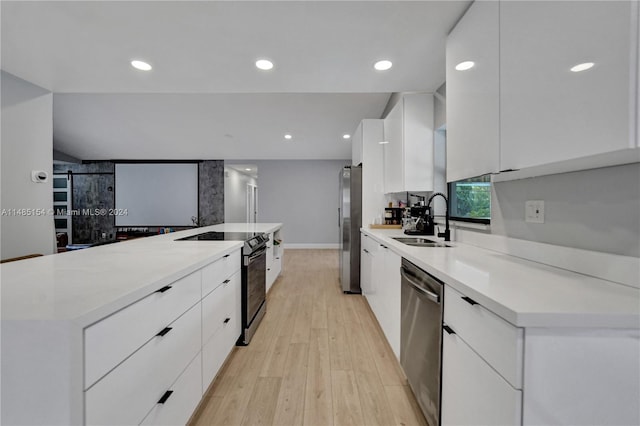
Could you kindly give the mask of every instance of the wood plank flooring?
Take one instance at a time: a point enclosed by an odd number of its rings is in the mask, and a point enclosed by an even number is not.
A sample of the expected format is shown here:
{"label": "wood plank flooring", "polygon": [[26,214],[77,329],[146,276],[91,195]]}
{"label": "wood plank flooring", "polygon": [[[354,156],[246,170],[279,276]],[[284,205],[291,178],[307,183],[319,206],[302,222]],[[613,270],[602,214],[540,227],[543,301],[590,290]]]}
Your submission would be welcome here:
{"label": "wood plank flooring", "polygon": [[205,396],[201,405],[190,421],[191,426],[216,425],[312,425],[316,426],[343,425],[414,425],[427,426],[397,361],[363,296],[342,294],[338,279],[338,252],[334,250],[285,250],[283,271],[267,296],[267,312],[249,346],[235,348]]}

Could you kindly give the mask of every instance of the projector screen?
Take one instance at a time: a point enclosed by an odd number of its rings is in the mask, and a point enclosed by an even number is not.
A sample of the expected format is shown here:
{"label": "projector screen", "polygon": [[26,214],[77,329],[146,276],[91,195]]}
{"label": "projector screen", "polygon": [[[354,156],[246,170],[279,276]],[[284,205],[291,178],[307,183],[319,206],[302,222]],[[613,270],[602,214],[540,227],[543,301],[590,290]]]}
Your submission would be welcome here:
{"label": "projector screen", "polygon": [[193,226],[192,217],[198,217],[198,163],[115,163],[115,226]]}

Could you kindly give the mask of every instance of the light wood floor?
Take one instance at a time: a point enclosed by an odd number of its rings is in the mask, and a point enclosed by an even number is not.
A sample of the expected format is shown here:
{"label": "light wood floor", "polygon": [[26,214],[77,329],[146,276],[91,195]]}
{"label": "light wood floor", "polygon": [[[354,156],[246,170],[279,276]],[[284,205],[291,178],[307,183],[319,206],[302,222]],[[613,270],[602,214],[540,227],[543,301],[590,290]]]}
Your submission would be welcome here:
{"label": "light wood floor", "polygon": [[249,346],[235,348],[191,420],[191,426],[203,425],[422,425],[426,424],[396,360],[364,298],[359,295],[344,295],[338,286],[338,254],[336,250],[285,250],[282,274],[267,296],[267,313]]}

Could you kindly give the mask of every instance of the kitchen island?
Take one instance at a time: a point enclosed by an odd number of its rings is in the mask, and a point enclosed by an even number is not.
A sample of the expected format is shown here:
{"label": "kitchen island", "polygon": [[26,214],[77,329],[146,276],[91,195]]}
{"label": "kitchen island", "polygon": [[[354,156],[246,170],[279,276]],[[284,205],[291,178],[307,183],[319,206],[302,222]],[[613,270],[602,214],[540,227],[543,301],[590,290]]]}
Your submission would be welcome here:
{"label": "kitchen island", "polygon": [[[282,224],[224,224],[139,239],[1,265],[2,349],[2,424],[135,424],[179,419],[186,421],[215,375],[210,367],[205,381],[203,338],[205,333],[221,340],[217,351],[209,354],[215,364],[220,366],[232,348],[238,335],[240,312],[240,251],[243,241],[174,241],[179,238],[204,232],[226,230],[230,227],[247,232],[278,232]],[[183,388],[184,392],[167,393],[172,387]],[[211,322],[204,320],[207,312],[211,314]]]}
{"label": "kitchen island", "polygon": [[624,285],[459,242],[447,243],[449,247],[415,247],[398,242],[394,237],[407,237],[400,231],[362,229],[363,251],[363,268],[373,268],[368,273],[363,270],[363,292],[397,356],[401,353],[401,294],[403,287],[398,266],[401,258],[406,259],[440,281],[444,288],[444,324],[442,336],[442,424],[507,424],[520,425],[561,424],[640,424],[640,289],[631,285]]}

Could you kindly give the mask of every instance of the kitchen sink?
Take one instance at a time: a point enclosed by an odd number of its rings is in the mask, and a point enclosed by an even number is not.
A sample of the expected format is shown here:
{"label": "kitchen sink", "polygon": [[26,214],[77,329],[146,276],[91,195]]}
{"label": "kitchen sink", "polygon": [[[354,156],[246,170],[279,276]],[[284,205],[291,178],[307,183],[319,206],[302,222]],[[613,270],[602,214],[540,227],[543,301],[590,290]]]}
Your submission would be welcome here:
{"label": "kitchen sink", "polygon": [[418,237],[394,237],[393,239],[397,241],[411,246],[426,247],[451,247],[451,246],[441,242],[432,240],[426,238]]}

